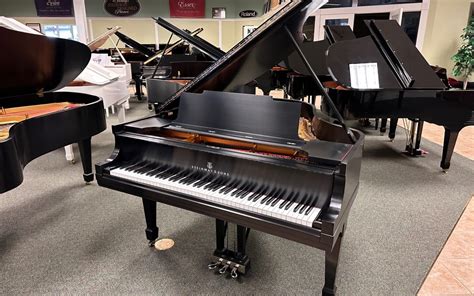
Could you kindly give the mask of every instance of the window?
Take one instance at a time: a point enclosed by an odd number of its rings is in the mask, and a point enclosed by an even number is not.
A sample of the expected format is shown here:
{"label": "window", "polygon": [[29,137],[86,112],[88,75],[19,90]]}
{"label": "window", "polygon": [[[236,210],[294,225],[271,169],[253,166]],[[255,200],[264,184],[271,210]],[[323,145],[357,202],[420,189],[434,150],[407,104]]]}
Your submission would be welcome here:
{"label": "window", "polygon": [[358,0],[358,6],[367,6],[376,5],[395,4],[399,4],[416,3],[420,3],[423,1],[421,0]]}
{"label": "window", "polygon": [[307,39],[305,40],[309,41],[313,41],[314,37],[315,19],[315,18],[316,17],[312,16],[308,18],[303,27],[303,32],[305,35]]}
{"label": "window", "polygon": [[321,8],[334,8],[347,7],[351,7],[353,1],[351,0],[330,0]]}
{"label": "window", "polygon": [[325,21],[325,25],[328,26],[345,26],[349,25],[349,19],[347,18],[342,18],[340,19],[326,19]]}
{"label": "window", "polygon": [[421,12],[417,11],[419,12],[404,12],[402,16],[402,22],[401,26],[408,36],[413,42],[415,45],[416,43],[418,33],[420,17],[421,16]]}
{"label": "window", "polygon": [[44,25],[44,30],[43,30],[45,35],[51,37],[57,37],[65,39],[78,40],[77,26],[73,25]]}

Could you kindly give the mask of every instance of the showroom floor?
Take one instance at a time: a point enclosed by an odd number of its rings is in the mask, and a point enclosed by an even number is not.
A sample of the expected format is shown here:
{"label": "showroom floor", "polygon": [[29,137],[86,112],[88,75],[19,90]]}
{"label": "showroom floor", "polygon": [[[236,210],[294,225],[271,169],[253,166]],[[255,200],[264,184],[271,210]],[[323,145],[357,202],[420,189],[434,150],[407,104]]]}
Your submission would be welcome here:
{"label": "showroom floor", "polygon": [[[449,238],[418,294],[419,296],[444,295],[474,295],[474,196],[470,202]],[[455,151],[460,154],[474,160],[474,127],[467,127],[462,130],[459,136],[456,146]],[[426,123],[423,135],[426,139],[442,145],[443,137],[443,129],[438,126]]]}

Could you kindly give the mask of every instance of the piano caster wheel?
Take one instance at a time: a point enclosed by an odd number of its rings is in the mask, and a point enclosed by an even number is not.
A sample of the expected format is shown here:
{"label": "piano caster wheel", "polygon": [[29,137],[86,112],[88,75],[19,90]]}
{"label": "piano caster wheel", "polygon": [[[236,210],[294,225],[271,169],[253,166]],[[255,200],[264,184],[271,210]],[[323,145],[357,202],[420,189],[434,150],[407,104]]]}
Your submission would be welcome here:
{"label": "piano caster wheel", "polygon": [[224,274],[227,270],[229,267],[229,265],[225,264],[227,265],[225,265],[221,268],[219,269],[219,273],[222,274]]}
{"label": "piano caster wheel", "polygon": [[91,184],[89,183],[93,182],[94,178],[94,174],[92,173],[88,174],[83,174],[83,178],[86,183],[87,184]]}
{"label": "piano caster wheel", "polygon": [[149,240],[148,245],[150,248],[155,246],[156,240],[152,240],[154,241],[150,241]]}
{"label": "piano caster wheel", "polygon": [[237,272],[238,267],[237,266],[233,268],[231,272],[231,275],[232,279],[237,279],[239,275]]}
{"label": "piano caster wheel", "polygon": [[71,164],[75,164],[76,163],[75,159],[73,159],[69,161]]}

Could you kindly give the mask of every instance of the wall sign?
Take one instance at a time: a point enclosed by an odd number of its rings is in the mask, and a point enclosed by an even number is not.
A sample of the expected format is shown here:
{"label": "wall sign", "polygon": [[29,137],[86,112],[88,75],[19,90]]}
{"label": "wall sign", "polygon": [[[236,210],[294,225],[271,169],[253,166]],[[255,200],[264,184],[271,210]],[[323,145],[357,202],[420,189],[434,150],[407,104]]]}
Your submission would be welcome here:
{"label": "wall sign", "polygon": [[244,10],[246,11],[241,11],[239,14],[239,16],[244,18],[255,17],[258,15],[257,11],[253,10]]}
{"label": "wall sign", "polygon": [[138,0],[106,0],[104,4],[104,8],[106,12],[114,16],[122,17],[126,17],[134,15],[139,12],[140,8],[140,4]]}
{"label": "wall sign", "polygon": [[177,18],[205,18],[205,0],[169,0],[170,12],[170,16]]}
{"label": "wall sign", "polygon": [[72,0],[35,0],[35,4],[37,13],[37,16],[43,17],[52,17],[69,16],[73,16],[73,9]]}

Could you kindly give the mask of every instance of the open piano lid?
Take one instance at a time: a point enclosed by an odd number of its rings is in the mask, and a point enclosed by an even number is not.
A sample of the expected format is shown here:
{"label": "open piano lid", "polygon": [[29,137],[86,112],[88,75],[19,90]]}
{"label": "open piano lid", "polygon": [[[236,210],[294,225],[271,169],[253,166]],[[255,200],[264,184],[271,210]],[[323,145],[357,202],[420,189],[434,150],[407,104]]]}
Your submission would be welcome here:
{"label": "open piano lid", "polygon": [[445,89],[444,85],[412,42],[395,20],[372,20],[366,22],[371,35],[361,38],[337,42],[329,47],[327,54],[327,65],[333,79],[344,86],[357,89],[363,87],[358,87],[355,83],[355,77],[351,77],[351,66],[354,68],[367,66],[376,64],[378,73],[378,87],[369,87],[375,89],[427,89],[440,90]]}
{"label": "open piano lid", "polygon": [[198,36],[194,36],[186,31],[182,30],[163,19],[164,18],[158,17],[160,18],[153,18],[156,22],[159,25],[176,35],[185,40],[206,54],[214,60],[217,60],[223,56],[226,53]]}
{"label": "open piano lid", "polygon": [[47,37],[39,34],[30,34],[8,29],[0,26],[0,40],[8,41],[2,43],[2,53],[0,56],[0,99],[16,96],[27,95],[59,89],[67,85],[77,77],[89,63],[91,54],[89,48],[85,45],[79,42],[64,39]]}
{"label": "open piano lid", "polygon": [[149,58],[150,57],[156,54],[155,53],[155,52],[131,38],[120,32],[117,31],[113,33],[125,44],[136,50],[142,54]]}
{"label": "open piano lid", "polygon": [[157,112],[165,112],[178,107],[180,96],[185,92],[195,92],[199,93],[205,90],[226,91],[233,91],[238,87],[248,84],[280,62],[290,55],[295,50],[290,39],[285,30],[285,25],[299,43],[303,43],[302,27],[308,15],[328,1],[324,0],[294,0],[284,5],[281,9],[260,26],[253,32],[236,45],[212,65],[166,101],[158,108]]}

